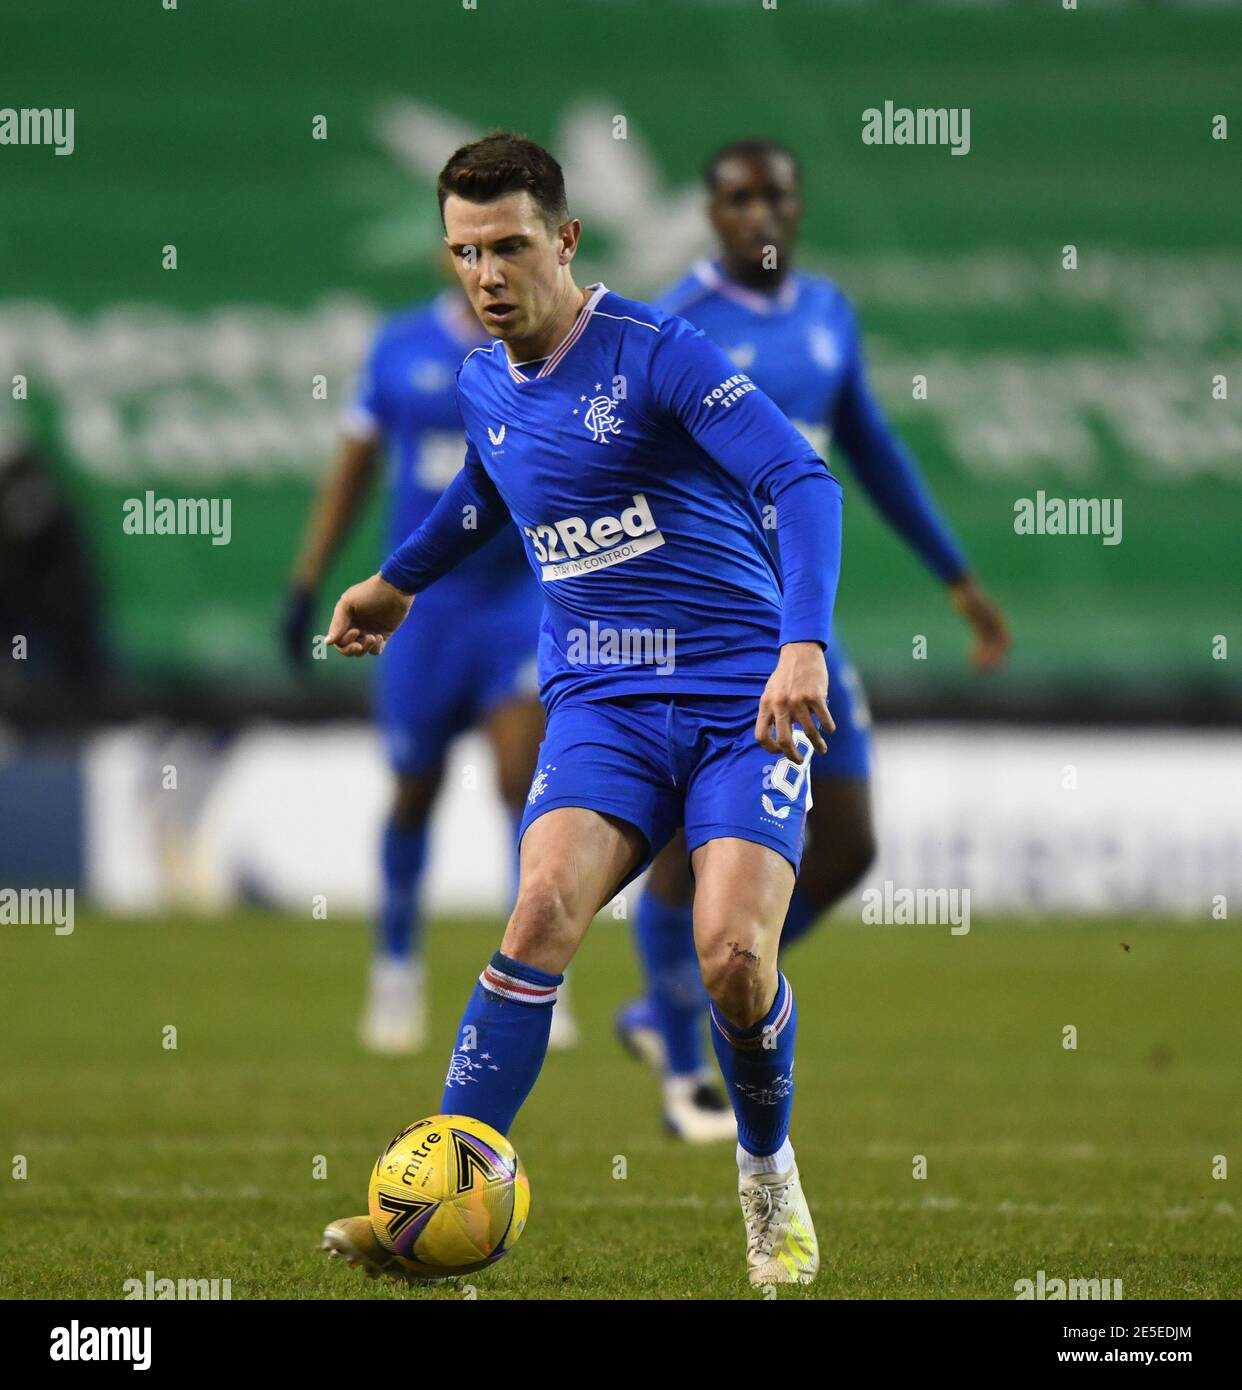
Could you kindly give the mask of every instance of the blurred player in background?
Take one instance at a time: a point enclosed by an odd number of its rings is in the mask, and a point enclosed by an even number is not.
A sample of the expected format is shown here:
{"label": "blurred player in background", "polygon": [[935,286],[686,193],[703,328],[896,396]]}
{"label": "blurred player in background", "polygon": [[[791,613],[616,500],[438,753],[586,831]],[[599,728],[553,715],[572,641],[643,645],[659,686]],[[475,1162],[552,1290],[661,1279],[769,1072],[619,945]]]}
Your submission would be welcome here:
{"label": "blurred player in background", "polygon": [[[792,254],[803,210],[799,163],[791,151],[771,141],[747,140],[728,144],[711,159],[706,172],[711,221],[721,247],[718,260],[700,262],[658,305],[696,325],[751,377],[826,459],[830,440],[844,454],[863,489],[890,525],[948,590],[951,602],[972,630],[971,660],[977,671],[996,667],[1008,653],[1009,637],[1004,616],[971,576],[966,558],[937,512],[908,456],[889,428],[865,381],[858,322],[844,293],[825,278],[793,271]],[[647,996],[619,1011],[617,1029],[627,1047],[663,1073],[666,1126],[691,1141],[731,1136],[731,1114],[704,1069],[702,1030],[708,1001],[699,974],[691,925],[693,889],[684,847],[675,841],[655,860],[636,914],[636,933],[647,982]],[[870,791],[869,714],[861,681],[838,639],[828,646],[830,705],[837,731],[812,765],[808,844],[781,937],[783,951],[862,879],[876,854]],[[680,1121],[688,1095],[697,1100],[693,1124]]]}
{"label": "blurred player in background", "polygon": [[[442,781],[446,749],[455,736],[475,724],[485,730],[495,756],[500,792],[516,834],[544,728],[534,661],[543,599],[516,534],[506,530],[425,595],[392,642],[378,672],[376,714],[397,785],[382,845],[382,898],[361,1039],[373,1051],[393,1055],[417,1051],[424,1043],[427,993],[422,962],[420,892],[426,861],[430,814]],[[426,305],[395,315],[380,326],[353,405],[345,418],[345,441],[309,521],[285,606],[284,641],[289,659],[298,666],[308,660],[315,593],[372,485],[380,455],[386,452],[389,469],[389,550],[419,527],[461,467],[466,441],[456,403],[456,370],[467,353],[488,340],[464,295],[454,286]],[[552,1046],[572,1046],[576,1030],[563,991],[553,1022]]]}

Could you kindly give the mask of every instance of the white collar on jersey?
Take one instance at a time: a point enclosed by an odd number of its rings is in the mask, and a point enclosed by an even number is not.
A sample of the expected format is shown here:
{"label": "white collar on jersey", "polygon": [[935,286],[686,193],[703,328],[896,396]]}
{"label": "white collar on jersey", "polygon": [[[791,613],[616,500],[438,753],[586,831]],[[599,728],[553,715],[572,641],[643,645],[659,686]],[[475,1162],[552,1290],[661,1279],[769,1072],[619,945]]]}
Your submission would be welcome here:
{"label": "white collar on jersey", "polygon": [[607,286],[600,282],[586,287],[590,293],[568,332],[561,342],[546,359],[534,378],[528,377],[520,368],[528,364],[515,364],[508,360],[507,351],[505,355],[509,372],[514,381],[523,382],[549,376],[584,331],[599,302],[608,291]]}
{"label": "white collar on jersey", "polygon": [[692,272],[705,286],[759,314],[769,315],[778,311],[785,312],[793,308],[800,292],[796,280],[792,275],[788,275],[775,294],[767,294],[744,287],[728,276],[718,264],[703,259],[692,267]]}

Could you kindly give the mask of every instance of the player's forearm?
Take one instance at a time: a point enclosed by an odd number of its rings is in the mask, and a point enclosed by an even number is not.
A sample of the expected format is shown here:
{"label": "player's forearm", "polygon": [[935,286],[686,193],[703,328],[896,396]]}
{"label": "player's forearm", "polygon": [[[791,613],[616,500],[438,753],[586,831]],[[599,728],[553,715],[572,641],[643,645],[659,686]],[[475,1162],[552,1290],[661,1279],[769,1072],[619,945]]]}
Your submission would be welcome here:
{"label": "player's forearm", "polygon": [[936,509],[904,452],[895,447],[892,456],[880,467],[859,478],[880,512],[930,570],[946,583],[951,583],[964,575],[968,567],[965,555]]}
{"label": "player's forearm", "polygon": [[831,629],[834,601],[840,573],[842,532],[842,491],[837,481],[821,463],[818,470],[803,472],[772,489],[771,495],[775,504],[782,573],[783,600],[780,644],[801,641],[818,641],[826,647]]}
{"label": "player's forearm", "polygon": [[488,541],[509,521],[509,513],[496,494],[476,485],[467,469],[463,469],[444,492],[427,518],[393,553],[380,569],[380,576],[390,584],[406,593],[419,593],[454,568]]}
{"label": "player's forearm", "polygon": [[315,589],[355,519],[372,483],[379,451],[375,441],[350,439],[345,442],[315,505],[292,576],[294,583],[308,589]]}
{"label": "player's forearm", "polygon": [[866,403],[844,413],[836,428],[836,438],[873,505],[930,569],[948,584],[964,575],[968,567],[966,557],[936,508],[908,454],[890,432],[873,403]]}

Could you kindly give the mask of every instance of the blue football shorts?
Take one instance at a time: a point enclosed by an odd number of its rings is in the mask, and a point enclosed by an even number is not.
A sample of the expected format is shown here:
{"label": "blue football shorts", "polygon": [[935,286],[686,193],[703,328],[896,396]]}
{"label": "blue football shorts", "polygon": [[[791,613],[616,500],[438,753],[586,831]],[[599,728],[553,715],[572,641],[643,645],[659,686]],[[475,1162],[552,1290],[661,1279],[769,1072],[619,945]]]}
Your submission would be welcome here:
{"label": "blue football shorts", "polygon": [[453,737],[480,722],[496,707],[520,698],[537,697],[536,652],[543,602],[538,584],[522,575],[519,582],[495,595],[455,594],[450,582],[437,585],[434,598],[418,598],[377,661],[375,711],[389,761],[397,773],[420,774],[439,766]]}
{"label": "blue football shorts", "polygon": [[[829,707],[836,727],[825,754],[812,754],[809,768],[768,752],[753,737],[759,695],[731,696],[675,695],[572,702],[556,707],[550,715],[519,833],[546,811],[558,807],[582,807],[617,817],[636,826],[647,840],[647,856],[626,882],[639,875],[682,825],[690,852],[713,838],[731,836],[764,844],[780,854],[798,871],[805,837],[805,817],[813,798],[809,783],[832,778],[868,778],[870,769],[870,715],[861,681],[846,652],[834,640],[828,651]],[[799,728],[800,746],[808,753],[812,745]]]}
{"label": "blue football shorts", "polygon": [[[714,838],[735,837],[765,845],[783,856],[798,871],[809,799],[809,760],[799,766],[764,749],[753,737],[759,695],[667,695],[565,702],[551,711],[519,833],[549,810],[575,806],[614,816],[635,826],[646,839],[647,854],[625,882],[637,876],[683,824],[689,852]],[[799,728],[796,735],[807,752],[812,744]]]}
{"label": "blue football shorts", "polygon": [[870,740],[871,718],[864,688],[857,671],[845,650],[835,639],[829,645],[826,661],[829,677],[828,706],[836,727],[834,733],[827,738],[828,752],[814,756],[811,775],[813,783],[822,779],[845,778],[867,779],[870,774]]}

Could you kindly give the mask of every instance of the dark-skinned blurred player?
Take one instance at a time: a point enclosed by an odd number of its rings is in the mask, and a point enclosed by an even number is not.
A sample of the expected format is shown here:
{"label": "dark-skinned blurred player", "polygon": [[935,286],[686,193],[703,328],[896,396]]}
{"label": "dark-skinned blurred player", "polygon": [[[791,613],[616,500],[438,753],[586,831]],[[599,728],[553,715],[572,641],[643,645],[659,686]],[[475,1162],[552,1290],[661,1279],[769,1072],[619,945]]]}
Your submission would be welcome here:
{"label": "dark-skinned blurred player", "polygon": [[[687,319],[724,350],[787,415],[824,458],[831,443],[848,462],[858,483],[890,525],[946,588],[947,597],[971,629],[971,664],[980,672],[1002,663],[1010,643],[1005,618],[971,575],[966,558],[932,504],[912,462],[890,430],[866,383],[856,317],[845,295],[828,280],[793,270],[793,251],[804,208],[799,165],[792,152],[773,142],[747,139],[722,148],[706,167],[711,221],[719,242],[718,259],[700,263],[659,301],[659,307]],[[618,1031],[625,1044],[664,1074],[664,1118],[669,1130],[693,1142],[733,1137],[732,1114],[704,1066],[702,1031],[707,1005],[696,962],[691,923],[693,888],[684,847],[674,840],[654,862],[637,915],[636,932],[649,992],[618,1014]],[[836,639],[827,651],[831,711],[836,725],[827,752],[813,757],[806,851],[781,938],[782,950],[794,942],[862,879],[876,855],[870,788],[869,713],[859,676]]]}

